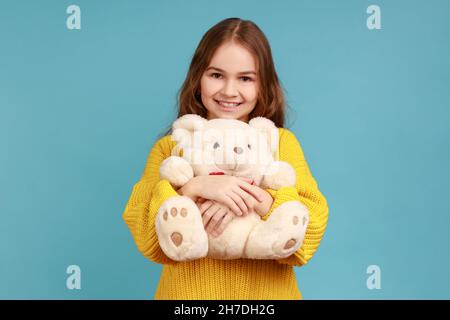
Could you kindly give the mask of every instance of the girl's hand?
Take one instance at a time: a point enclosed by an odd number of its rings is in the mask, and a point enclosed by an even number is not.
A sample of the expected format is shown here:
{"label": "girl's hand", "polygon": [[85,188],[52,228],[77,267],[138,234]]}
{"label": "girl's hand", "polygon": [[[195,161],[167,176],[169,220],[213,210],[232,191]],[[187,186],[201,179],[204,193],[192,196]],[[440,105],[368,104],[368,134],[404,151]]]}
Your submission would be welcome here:
{"label": "girl's hand", "polygon": [[215,229],[211,233],[213,237],[217,237],[222,234],[222,233],[231,221],[236,217],[234,213],[230,211],[228,211],[220,222],[216,225]]}
{"label": "girl's hand", "polygon": [[258,215],[263,216],[267,214],[272,206],[273,202],[273,198],[272,197],[268,192],[261,188],[257,186],[250,184],[248,184],[242,187],[245,191],[246,191],[252,194],[258,194],[260,197],[261,201],[255,202],[252,206],[252,208]]}
{"label": "girl's hand", "polygon": [[214,237],[219,236],[224,231],[226,227],[232,220],[235,216],[233,212],[226,206],[216,202],[209,200],[197,201],[201,213],[203,222],[206,232],[210,234]]}
{"label": "girl's hand", "polygon": [[212,175],[208,176],[199,176],[195,177],[188,182],[189,195],[197,200],[199,197],[221,203],[230,209],[234,213],[239,216],[246,214],[248,214],[255,205],[255,201],[262,202],[265,196],[261,189],[251,185],[243,179],[232,176],[220,175]]}

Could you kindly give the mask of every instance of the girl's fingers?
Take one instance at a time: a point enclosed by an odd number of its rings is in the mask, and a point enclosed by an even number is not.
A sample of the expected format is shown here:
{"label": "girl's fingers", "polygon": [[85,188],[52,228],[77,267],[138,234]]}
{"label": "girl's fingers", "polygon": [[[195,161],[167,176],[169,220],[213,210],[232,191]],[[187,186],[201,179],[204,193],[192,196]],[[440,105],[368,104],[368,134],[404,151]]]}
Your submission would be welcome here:
{"label": "girl's fingers", "polygon": [[213,201],[208,200],[204,202],[200,205],[199,209],[201,213],[202,214],[211,207],[214,203]]}
{"label": "girl's fingers", "polygon": [[238,216],[242,216],[242,212],[235,202],[229,197],[227,195],[223,195],[219,201],[220,202],[225,205],[234,213]]}
{"label": "girl's fingers", "polygon": [[258,200],[253,197],[253,196],[242,189],[241,188],[237,188],[232,190],[234,191],[233,192],[243,199],[243,200],[245,203],[248,210],[249,211],[253,209],[255,205]]}
{"label": "girl's fingers", "polygon": [[225,229],[234,217],[233,213],[229,212],[223,217],[222,221],[215,226],[217,227],[213,230],[212,235],[214,237],[216,237],[220,235]]}
{"label": "girl's fingers", "polygon": [[223,217],[227,212],[226,208],[220,207],[218,211],[213,215],[208,224],[206,227],[206,229],[207,233],[211,233],[215,228],[217,224],[221,221]]}
{"label": "girl's fingers", "polygon": [[208,223],[209,223],[211,219],[214,215],[220,208],[219,206],[211,206],[211,207],[206,210],[206,211],[202,216],[203,226],[206,227]]}
{"label": "girl's fingers", "polygon": [[242,214],[242,215],[246,215],[248,213],[248,209],[245,203],[241,197],[237,194],[232,191],[228,194],[227,194],[238,206],[239,207]]}
{"label": "girl's fingers", "polygon": [[248,192],[249,193],[256,199],[260,202],[261,202],[265,199],[264,198],[259,187],[251,185],[247,183],[243,182],[239,183],[240,188]]}
{"label": "girl's fingers", "polygon": [[243,177],[238,177],[243,180],[249,184],[253,184],[254,181],[252,181],[254,180],[249,178]]}

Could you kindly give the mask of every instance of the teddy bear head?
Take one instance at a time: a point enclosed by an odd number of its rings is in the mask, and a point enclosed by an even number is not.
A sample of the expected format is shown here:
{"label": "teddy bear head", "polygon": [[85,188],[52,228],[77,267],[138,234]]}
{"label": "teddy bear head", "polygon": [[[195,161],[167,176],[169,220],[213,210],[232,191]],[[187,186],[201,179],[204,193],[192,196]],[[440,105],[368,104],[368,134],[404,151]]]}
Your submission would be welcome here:
{"label": "teddy bear head", "polygon": [[259,185],[264,174],[273,162],[278,148],[278,129],[271,120],[261,117],[252,118],[249,123],[232,119],[216,119],[208,120],[192,113],[181,117],[174,122],[172,128],[172,138],[177,144],[172,153],[178,153],[192,166],[195,176],[208,175],[230,175],[252,179],[255,184]]}

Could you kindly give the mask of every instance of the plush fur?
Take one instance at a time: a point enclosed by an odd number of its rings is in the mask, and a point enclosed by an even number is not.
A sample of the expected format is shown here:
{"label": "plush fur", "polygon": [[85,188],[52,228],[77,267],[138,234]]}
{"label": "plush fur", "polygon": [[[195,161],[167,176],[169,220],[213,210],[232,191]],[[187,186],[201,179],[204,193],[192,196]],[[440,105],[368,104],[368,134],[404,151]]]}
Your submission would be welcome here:
{"label": "plush fur", "polygon": [[[295,186],[296,172],[288,163],[274,160],[278,147],[278,130],[270,119],[259,117],[250,120],[248,124],[239,120],[223,119],[207,120],[197,115],[190,114],[181,117],[174,122],[172,128],[172,139],[178,143],[174,151],[174,155],[164,160],[160,169],[160,178],[169,180],[174,187],[179,188],[195,176],[206,175],[219,172],[228,175],[250,178],[258,186],[277,190],[287,186]],[[198,259],[206,256],[219,259],[235,259],[239,258],[268,259],[284,258],[294,253],[302,244],[309,220],[308,209],[298,201],[288,201],[277,207],[265,222],[257,213],[250,213],[243,217],[235,217],[219,237],[208,236],[203,226],[201,214],[197,206],[190,198],[182,196],[174,196],[165,201],[158,211],[155,223],[160,246],[167,256],[176,261]],[[175,155],[182,149],[182,156]]]}

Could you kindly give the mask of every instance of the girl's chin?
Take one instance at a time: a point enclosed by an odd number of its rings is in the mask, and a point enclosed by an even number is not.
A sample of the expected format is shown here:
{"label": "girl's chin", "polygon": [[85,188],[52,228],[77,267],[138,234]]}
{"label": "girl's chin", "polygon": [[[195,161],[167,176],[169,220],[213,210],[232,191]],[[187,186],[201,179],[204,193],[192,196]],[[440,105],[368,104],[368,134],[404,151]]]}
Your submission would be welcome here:
{"label": "girl's chin", "polygon": [[234,107],[225,107],[221,105],[214,101],[212,106],[211,107],[213,108],[208,108],[209,112],[208,113],[208,119],[219,118],[231,119],[235,119],[247,122],[248,116],[248,115],[244,109],[245,107],[246,109],[246,104],[242,104],[238,106]]}
{"label": "girl's chin", "polygon": [[217,119],[217,118],[222,119],[229,119],[240,120],[246,122],[248,117],[240,115],[240,114],[231,113],[227,112],[228,113],[220,112],[216,112],[213,114],[208,114],[208,120]]}
{"label": "girl's chin", "polygon": [[227,118],[234,119],[239,117],[239,114],[238,113],[222,112],[218,111],[220,112],[216,112],[218,113],[216,114],[222,118]]}

